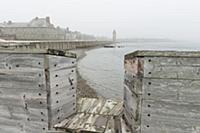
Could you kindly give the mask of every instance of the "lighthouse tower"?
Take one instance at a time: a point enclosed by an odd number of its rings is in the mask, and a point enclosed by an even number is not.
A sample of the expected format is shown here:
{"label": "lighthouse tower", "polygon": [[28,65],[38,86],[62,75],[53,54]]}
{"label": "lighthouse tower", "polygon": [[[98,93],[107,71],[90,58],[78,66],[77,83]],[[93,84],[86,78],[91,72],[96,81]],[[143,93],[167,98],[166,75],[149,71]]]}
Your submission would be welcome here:
{"label": "lighthouse tower", "polygon": [[116,30],[113,30],[113,42],[116,42]]}

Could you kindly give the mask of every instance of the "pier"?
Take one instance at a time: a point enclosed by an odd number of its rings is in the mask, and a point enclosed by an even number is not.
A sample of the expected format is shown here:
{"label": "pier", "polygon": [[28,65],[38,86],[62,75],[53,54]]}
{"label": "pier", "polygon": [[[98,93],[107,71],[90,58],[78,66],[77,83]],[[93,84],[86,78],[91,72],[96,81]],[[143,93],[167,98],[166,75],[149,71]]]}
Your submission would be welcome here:
{"label": "pier", "polygon": [[106,45],[113,44],[113,41],[100,41],[96,40],[96,41],[91,40],[84,41],[86,40],[69,41],[65,40],[59,40],[57,41],[8,41],[0,42],[0,46],[4,48],[16,49],[49,49],[66,50],[72,50],[82,48],[102,47]]}
{"label": "pier", "polygon": [[0,95],[0,121],[0,131],[6,133],[77,133],[81,132],[106,133],[159,133],[163,132],[178,133],[199,133],[199,97],[200,93],[199,89],[200,79],[199,69],[200,65],[200,53],[191,51],[137,51],[126,55],[124,62],[125,69],[124,86],[124,100],[116,100],[99,98],[77,97],[77,90],[76,55],[61,50],[45,49],[13,49],[5,48],[0,50],[0,76],[1,80]]}

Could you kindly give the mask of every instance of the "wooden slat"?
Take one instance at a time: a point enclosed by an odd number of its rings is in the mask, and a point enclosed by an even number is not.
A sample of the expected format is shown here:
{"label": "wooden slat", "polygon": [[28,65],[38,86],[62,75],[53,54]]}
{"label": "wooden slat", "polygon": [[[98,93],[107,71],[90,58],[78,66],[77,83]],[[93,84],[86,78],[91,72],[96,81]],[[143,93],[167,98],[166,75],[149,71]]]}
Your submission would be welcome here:
{"label": "wooden slat", "polygon": [[55,108],[51,110],[51,116],[52,116],[51,118],[50,125],[54,126],[56,124],[60,122],[72,115],[76,112],[76,103],[74,106],[73,102],[68,102],[70,103],[67,103],[59,107]]}
{"label": "wooden slat", "polygon": [[199,103],[200,99],[199,97],[200,93],[200,88],[199,90],[200,82],[199,80],[182,80],[164,79],[144,79],[143,84],[144,93],[143,98],[145,99],[162,100],[164,99],[172,101],[179,101],[192,102]]}
{"label": "wooden slat", "polygon": [[178,102],[170,101],[172,102],[166,101],[155,101],[145,100],[144,102],[143,100],[142,123],[142,133],[150,133],[161,132],[184,133],[198,132],[198,128],[200,124],[200,117],[199,113],[200,109],[200,105],[191,104],[191,103],[182,102]]}
{"label": "wooden slat", "polygon": [[200,52],[198,51],[166,51],[162,50],[158,51],[152,50],[140,50],[136,51],[132,53],[126,55],[125,58],[126,59],[128,59],[136,57],[174,57],[172,58],[176,57],[180,57],[199,58],[200,56]]}
{"label": "wooden slat", "polygon": [[78,131],[85,132],[89,131],[87,132],[103,133],[106,127],[106,125],[108,118],[103,116],[96,115],[90,114],[78,113],[68,120],[65,120],[65,123],[62,123],[55,126],[56,128],[61,127],[66,129],[70,131],[75,131],[73,132]]}
{"label": "wooden slat", "polygon": [[131,131],[130,126],[129,128],[124,119],[120,118],[121,126],[121,133],[131,133]]}
{"label": "wooden slat", "polygon": [[191,58],[177,57],[171,57],[173,58],[165,57],[143,57],[145,58],[144,63],[145,61],[145,64],[149,63],[153,65],[154,66],[188,66],[199,67],[200,65],[200,60],[199,58],[195,58],[189,57]]}
{"label": "wooden slat", "polygon": [[45,109],[47,108],[47,98],[45,97],[36,97],[34,98],[26,98],[25,100],[25,104],[26,104],[28,108],[32,108]]}
{"label": "wooden slat", "polygon": [[109,119],[104,133],[116,133],[115,126],[115,121],[112,117],[110,118]]}
{"label": "wooden slat", "polygon": [[26,119],[27,121],[36,122],[43,122],[48,123],[48,110],[46,109],[42,109],[28,108],[26,111],[25,109],[26,113]]}
{"label": "wooden slat", "polygon": [[76,65],[76,59],[74,58],[70,58],[59,56],[47,55],[49,59],[49,69],[52,70],[57,70],[63,68],[68,68],[75,67]]}
{"label": "wooden slat", "polygon": [[73,105],[73,103],[76,103],[76,98],[77,100],[76,94],[75,96],[71,95],[69,96],[64,96],[66,97],[56,99],[56,98],[53,99],[51,105],[50,106],[52,109],[57,108],[65,104],[70,103]]}
{"label": "wooden slat", "polygon": [[[177,65],[156,65],[150,62],[149,63],[149,58],[144,58],[145,65],[144,66],[144,77],[151,78],[164,78],[181,79],[200,79],[200,68],[199,68],[195,66],[191,66]],[[190,60],[189,58],[188,60]]]}
{"label": "wooden slat", "polygon": [[142,78],[133,78],[132,76],[128,76],[131,75],[126,73],[124,76],[124,83],[129,89],[131,91],[136,94],[141,95],[142,95],[143,92],[142,87],[143,83],[142,82]]}
{"label": "wooden slat", "polygon": [[0,105],[10,105],[20,107],[24,107],[25,106],[25,102],[24,101],[23,96],[9,95],[1,95],[0,100]]}
{"label": "wooden slat", "polygon": [[139,114],[140,114],[141,106],[141,96],[137,95],[138,94],[132,93],[125,85],[124,87],[124,104],[125,108],[129,113],[133,119],[138,120],[136,119],[140,119]]}
{"label": "wooden slat", "polygon": [[20,126],[20,123],[19,126],[14,125],[16,126],[1,125],[0,126],[0,132],[3,133],[20,133],[24,132],[22,127],[24,126]]}
{"label": "wooden slat", "polygon": [[91,98],[81,98],[78,102],[78,112],[81,112],[93,114],[110,115],[114,115],[112,116],[118,115],[122,112],[122,108],[123,104],[121,101],[114,101],[109,99],[107,100],[103,99],[99,98],[101,99]]}
{"label": "wooden slat", "polygon": [[45,56],[41,54],[35,55],[37,54],[0,54],[0,68],[2,69],[6,69],[13,68],[11,69],[20,68],[36,68],[40,69],[43,68],[44,57]]}
{"label": "wooden slat", "polygon": [[127,74],[132,77],[142,77],[143,75],[144,67],[144,63],[143,58],[133,58],[131,59],[126,59],[124,62],[125,74]]}
{"label": "wooden slat", "polygon": [[46,133],[48,130],[48,123],[44,122],[35,122],[29,121],[31,122],[26,122],[24,129],[26,133]]}

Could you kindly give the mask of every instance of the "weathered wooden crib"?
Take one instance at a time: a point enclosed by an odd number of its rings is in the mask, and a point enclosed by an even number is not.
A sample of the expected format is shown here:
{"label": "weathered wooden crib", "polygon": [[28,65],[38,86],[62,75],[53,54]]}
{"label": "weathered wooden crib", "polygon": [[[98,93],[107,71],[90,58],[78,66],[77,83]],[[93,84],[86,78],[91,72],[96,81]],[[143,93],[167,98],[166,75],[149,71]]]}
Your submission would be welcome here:
{"label": "weathered wooden crib", "polygon": [[125,133],[130,131],[121,117],[123,112],[123,101],[115,101],[107,99],[87,98],[77,98],[76,57],[75,55],[67,52],[55,50],[37,49],[5,49],[0,51],[0,133],[70,133],[83,132],[106,133],[114,132]]}
{"label": "weathered wooden crib", "polygon": [[133,53],[132,53],[125,56],[125,65],[124,104],[125,110],[124,117],[129,125],[132,127],[132,132],[143,133],[200,133],[200,52],[168,51],[138,51]]}
{"label": "weathered wooden crib", "polygon": [[76,112],[76,59],[75,55],[66,53],[66,52],[54,50],[33,50],[4,50],[6,49],[0,51],[0,133],[46,133],[50,129],[52,129],[54,125],[63,120],[67,117]]}

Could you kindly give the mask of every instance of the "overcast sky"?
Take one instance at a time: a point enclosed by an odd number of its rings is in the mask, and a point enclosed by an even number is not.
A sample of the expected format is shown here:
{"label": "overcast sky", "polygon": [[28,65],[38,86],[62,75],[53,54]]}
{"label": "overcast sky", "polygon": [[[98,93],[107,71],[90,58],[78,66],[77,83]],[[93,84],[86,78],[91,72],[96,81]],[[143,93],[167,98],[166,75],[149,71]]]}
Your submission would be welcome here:
{"label": "overcast sky", "polygon": [[200,0],[0,0],[0,22],[11,20],[20,22],[29,21],[36,16],[41,17],[50,16],[53,23],[62,27],[68,27],[72,30],[77,30],[85,33],[97,35],[102,36],[106,36],[111,37],[112,30],[116,28],[118,37],[125,38],[131,37],[154,38],[165,38],[191,40],[200,40]]}

